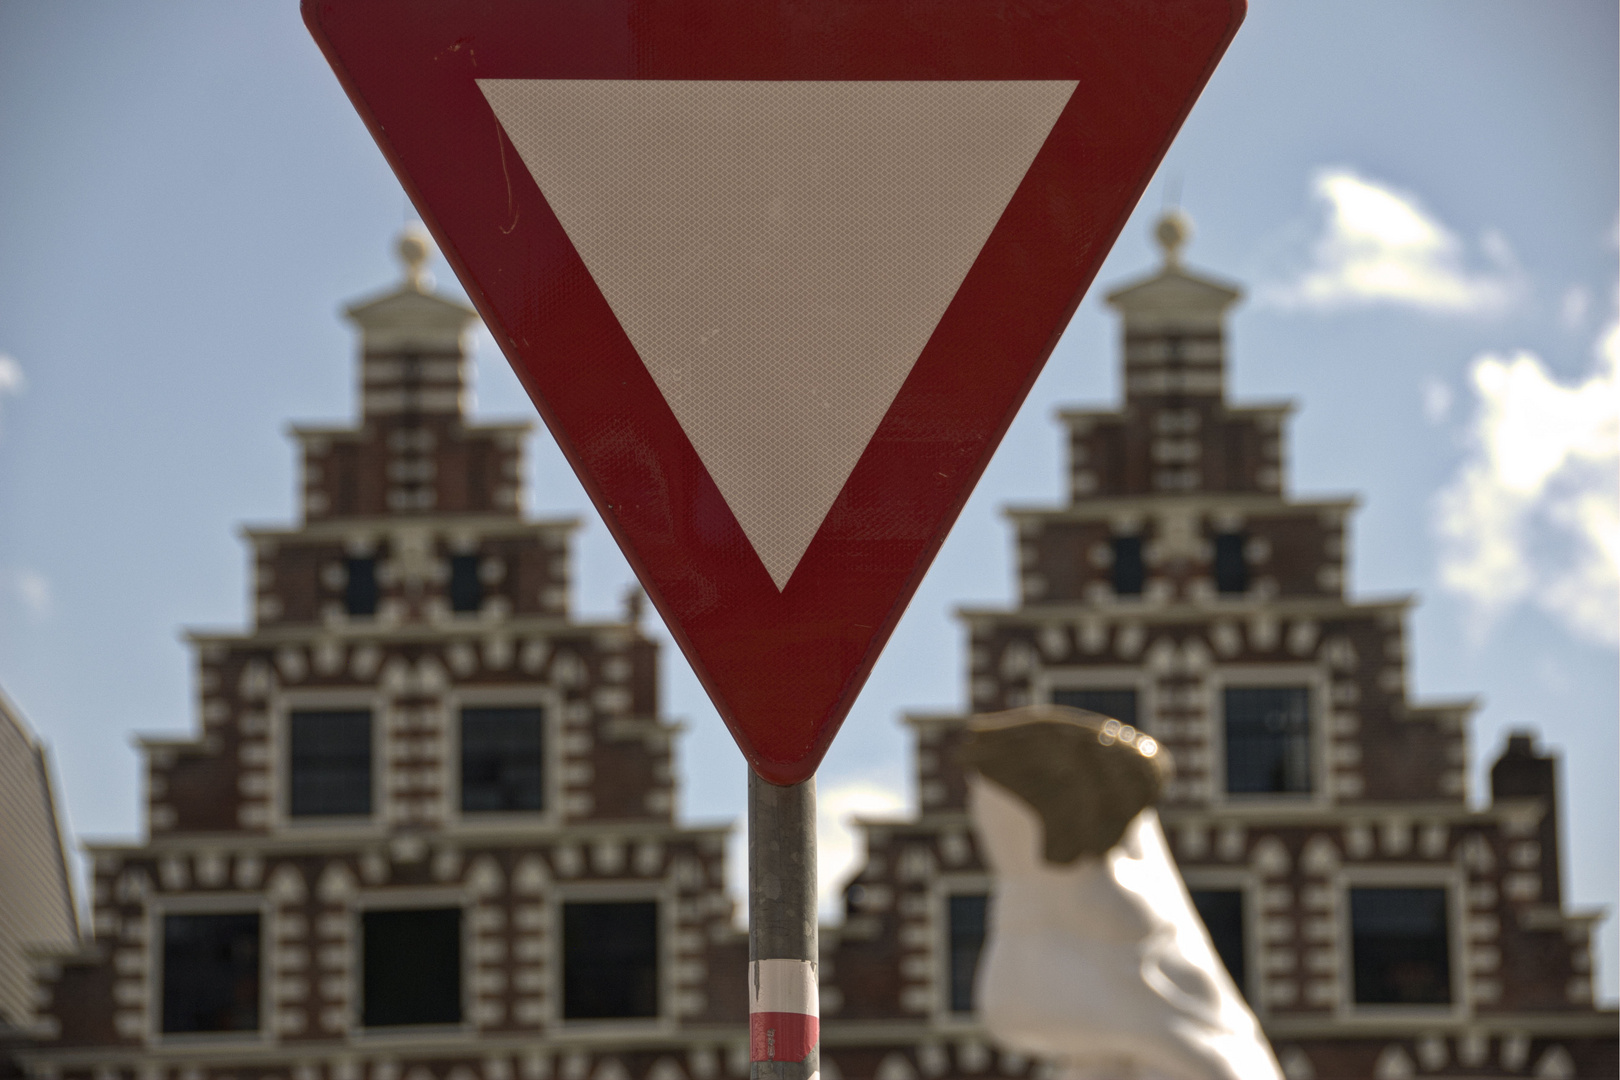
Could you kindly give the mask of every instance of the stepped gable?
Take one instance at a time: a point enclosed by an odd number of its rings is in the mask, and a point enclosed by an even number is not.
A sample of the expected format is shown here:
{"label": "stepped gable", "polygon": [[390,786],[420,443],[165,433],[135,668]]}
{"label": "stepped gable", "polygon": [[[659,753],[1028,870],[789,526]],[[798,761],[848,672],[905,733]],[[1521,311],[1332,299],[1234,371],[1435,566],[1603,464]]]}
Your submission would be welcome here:
{"label": "stepped gable", "polygon": [[39,973],[24,1060],[34,1076],[61,1080],[634,1080],[716,1076],[746,1039],[746,940],[723,884],[727,828],[676,825],[672,724],[660,713],[657,644],[639,627],[639,594],[618,621],[579,621],[569,614],[571,519],[531,519],[522,512],[524,438],[531,423],[480,423],[467,414],[472,310],[427,288],[425,239],[405,237],[403,283],[346,311],[359,333],[359,418],[351,425],[293,427],[302,462],[302,521],[290,527],[248,527],[253,624],[241,631],[192,631],[198,723],[191,737],[141,738],[146,797],[143,837],[130,843],[91,843],[94,938],[80,954],[56,959]]}
{"label": "stepped gable", "polygon": [[1276,492],[1281,489],[1281,422],[1288,405],[1231,410],[1225,400],[1226,359],[1224,322],[1227,311],[1242,298],[1239,288],[1187,271],[1179,255],[1188,233],[1183,218],[1168,216],[1159,225],[1167,260],[1159,273],[1108,293],[1106,302],[1122,315],[1125,407],[1121,412],[1063,413],[1070,430],[1071,482],[1076,496],[1137,495],[1161,491]]}
{"label": "stepped gable", "polygon": [[[965,609],[967,696],[973,715],[1047,703],[1095,711],[1147,732],[1169,749],[1175,766],[1159,811],[1182,872],[1220,953],[1264,1025],[1289,1077],[1616,1075],[1616,1013],[1593,1006],[1592,931],[1601,913],[1567,910],[1561,902],[1556,763],[1526,732],[1512,736],[1493,770],[1489,804],[1468,801],[1468,734],[1475,701],[1413,701],[1408,694],[1407,597],[1361,599],[1346,595],[1351,498],[1295,498],[1285,478],[1287,403],[1235,404],[1226,398],[1226,319],[1241,291],[1183,263],[1191,224],[1173,212],[1156,229],[1164,259],[1157,272],[1108,294],[1122,324],[1123,406],[1062,411],[1070,457],[1065,505],[1010,508],[1019,596],[1016,607]],[[869,860],[848,885],[835,965],[840,1018],[926,1022],[941,1041],[937,1056],[910,1059],[923,1077],[1006,1068],[973,1019],[973,975],[992,886],[968,823],[962,750],[969,714],[907,716],[916,744],[917,818],[865,825]]]}
{"label": "stepped gable", "polygon": [[399,243],[408,274],[399,288],[349,307],[345,314],[360,332],[359,396],[362,424],[357,428],[293,427],[303,453],[305,519],[309,522],[404,513],[431,514],[457,513],[518,517],[522,483],[522,438],[533,424],[469,425],[465,415],[470,357],[466,351],[466,332],[477,317],[472,308],[426,291],[422,264],[426,257],[426,241],[410,234]]}

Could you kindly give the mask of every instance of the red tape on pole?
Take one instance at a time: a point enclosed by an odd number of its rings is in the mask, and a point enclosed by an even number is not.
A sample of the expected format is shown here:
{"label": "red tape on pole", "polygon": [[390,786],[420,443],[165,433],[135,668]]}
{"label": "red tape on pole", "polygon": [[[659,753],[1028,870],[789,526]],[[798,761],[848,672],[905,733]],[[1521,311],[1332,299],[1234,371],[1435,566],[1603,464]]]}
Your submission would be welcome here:
{"label": "red tape on pole", "polygon": [[819,1042],[819,998],[816,965],[808,961],[789,959],[769,959],[749,963],[749,976],[751,1056],[753,1061],[804,1061]]}

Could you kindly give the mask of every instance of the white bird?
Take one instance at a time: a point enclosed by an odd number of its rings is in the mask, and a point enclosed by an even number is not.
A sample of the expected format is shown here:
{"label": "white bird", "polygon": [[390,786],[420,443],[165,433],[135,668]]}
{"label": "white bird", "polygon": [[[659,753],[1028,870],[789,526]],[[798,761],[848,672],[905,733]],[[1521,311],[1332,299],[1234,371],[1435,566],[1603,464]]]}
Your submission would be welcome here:
{"label": "white bird", "polygon": [[1103,1077],[1142,1080],[1283,1080],[1265,1036],[1219,959],[1172,860],[1153,803],[1168,771],[1163,750],[1152,739],[1101,715],[1050,705],[979,718],[962,757],[969,766],[969,807],[982,850],[995,875],[990,926],[976,981],[978,1009],[991,1035],[1006,1046],[1056,1062],[1066,1080]]}

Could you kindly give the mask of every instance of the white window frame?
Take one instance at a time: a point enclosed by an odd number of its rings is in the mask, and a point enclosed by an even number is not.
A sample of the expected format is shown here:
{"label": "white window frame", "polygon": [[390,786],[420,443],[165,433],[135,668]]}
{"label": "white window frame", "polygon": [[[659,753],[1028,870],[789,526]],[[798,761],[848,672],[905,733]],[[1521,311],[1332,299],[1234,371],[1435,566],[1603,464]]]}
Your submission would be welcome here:
{"label": "white window frame", "polygon": [[[936,1027],[954,1030],[976,1029],[982,1027],[977,1008],[969,1012],[956,1012],[951,1008],[950,951],[950,923],[949,900],[952,895],[983,893],[993,901],[994,881],[990,872],[948,873],[935,876],[929,883],[929,899],[932,925],[931,948],[934,962],[930,965],[931,979],[932,1023]],[[987,953],[991,937],[989,918],[990,907],[987,903],[985,951],[981,953],[981,964]]]}
{"label": "white window frame", "polygon": [[[148,900],[145,913],[147,925],[147,970],[145,980],[147,1004],[147,1044],[169,1046],[237,1044],[267,1044],[274,1041],[274,1006],[271,956],[273,907],[266,893],[236,892],[209,892],[205,893],[157,893]],[[259,972],[260,992],[258,1026],[254,1031],[164,1033],[163,1028],[164,920],[167,915],[256,914],[260,917]]]}
{"label": "white window frame", "polygon": [[[563,697],[553,686],[515,683],[502,686],[455,687],[442,697],[447,716],[445,745],[447,774],[441,787],[446,804],[443,808],[444,821],[463,830],[514,832],[555,829],[564,823],[560,807],[564,782],[563,759]],[[506,707],[538,707],[543,710],[542,737],[542,810],[526,812],[464,813],[461,808],[461,710],[466,707]]]}
{"label": "white window frame", "polygon": [[[279,689],[269,702],[270,728],[270,799],[272,827],[275,831],[377,833],[385,829],[388,780],[386,753],[386,732],[391,719],[388,698],[377,685],[359,688]],[[290,813],[290,719],[292,712],[361,710],[369,710],[371,717],[371,811],[366,815],[295,816]]]}
{"label": "white window frame", "polygon": [[1158,715],[1156,681],[1143,665],[1109,665],[1068,666],[1038,669],[1032,678],[1035,700],[1051,704],[1055,692],[1061,690],[1103,690],[1130,689],[1136,691],[1138,728],[1160,738],[1152,726]]}
{"label": "white window frame", "polygon": [[[546,967],[548,988],[546,1026],[554,1031],[589,1033],[591,1038],[611,1041],[617,1036],[633,1037],[655,1031],[672,1035],[678,1026],[675,940],[678,928],[676,891],[667,878],[661,881],[628,882],[596,881],[555,884],[548,892],[551,953]],[[564,1019],[564,905],[576,902],[654,902],[657,906],[658,948],[658,1012],[654,1017]]]}
{"label": "white window frame", "polygon": [[[1251,808],[1261,814],[1273,812],[1280,806],[1326,806],[1333,802],[1328,754],[1330,736],[1325,714],[1331,701],[1329,672],[1322,665],[1310,662],[1294,664],[1231,665],[1212,668],[1206,681],[1206,714],[1209,718],[1209,803],[1231,810]],[[1302,687],[1307,688],[1311,783],[1308,793],[1228,793],[1227,788],[1225,689],[1248,687]]]}
{"label": "white window frame", "polygon": [[[350,979],[351,1037],[368,1043],[387,1040],[464,1039],[478,1031],[473,1015],[476,1000],[471,984],[474,937],[472,913],[476,900],[465,886],[446,887],[384,888],[361,891],[350,905],[348,914],[351,920],[350,949]],[[451,1024],[365,1026],[364,1022],[365,990],[363,914],[368,911],[427,909],[460,908],[460,970],[461,1022]]]}
{"label": "white window frame", "polygon": [[1228,890],[1242,893],[1242,923],[1245,984],[1237,987],[1259,1016],[1267,1013],[1261,983],[1263,976],[1260,917],[1260,883],[1253,873],[1237,867],[1196,867],[1181,871],[1190,904],[1192,890]]}
{"label": "white window frame", "polygon": [[[1461,1019],[1473,1014],[1466,969],[1466,877],[1457,865],[1365,864],[1341,867],[1334,880],[1337,909],[1340,984],[1340,1017]],[[1406,1004],[1357,1004],[1354,999],[1354,959],[1350,891],[1354,888],[1445,888],[1446,894],[1448,960],[1452,1002],[1444,1005]]]}

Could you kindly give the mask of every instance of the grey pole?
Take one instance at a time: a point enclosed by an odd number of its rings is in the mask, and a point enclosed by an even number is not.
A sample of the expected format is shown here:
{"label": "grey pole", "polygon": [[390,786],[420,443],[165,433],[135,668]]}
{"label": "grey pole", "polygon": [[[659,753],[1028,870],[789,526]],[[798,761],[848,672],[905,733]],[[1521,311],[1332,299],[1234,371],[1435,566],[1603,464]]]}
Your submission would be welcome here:
{"label": "grey pole", "polygon": [[[752,1055],[751,1080],[807,1080],[819,1072],[819,1006],[816,991],[819,935],[817,917],[816,795],[814,778],[793,786],[776,786],[749,770],[749,965]],[[793,1018],[779,1009],[811,1018],[806,1035]],[[809,1042],[807,1057],[793,1056]]]}

